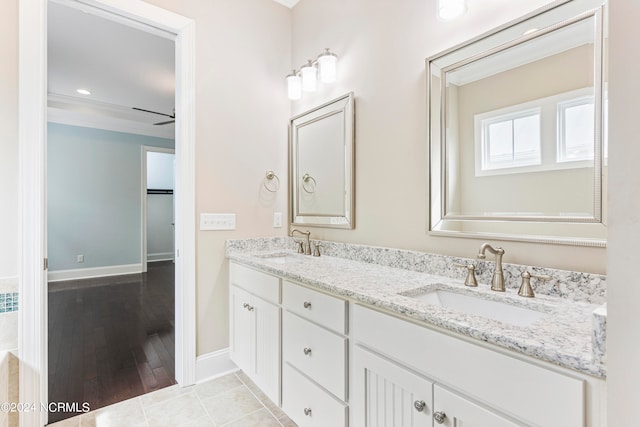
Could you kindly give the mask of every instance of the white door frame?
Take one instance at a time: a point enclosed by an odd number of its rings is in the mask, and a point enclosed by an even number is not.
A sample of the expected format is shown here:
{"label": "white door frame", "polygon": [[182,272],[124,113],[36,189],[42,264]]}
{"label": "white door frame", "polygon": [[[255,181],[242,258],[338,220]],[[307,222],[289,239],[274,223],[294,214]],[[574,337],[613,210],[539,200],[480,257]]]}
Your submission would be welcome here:
{"label": "white door frame", "polygon": [[[21,306],[19,312],[19,335],[20,371],[19,402],[33,404],[38,409],[47,402],[47,303],[46,256],[46,154],[47,62],[47,0],[19,0],[19,196],[20,222],[19,273]],[[176,194],[176,314],[176,380],[182,386],[194,384],[196,355],[195,282],[196,247],[195,242],[195,21],[138,0],[77,0],[77,3],[174,34],[176,46]],[[47,423],[47,411],[20,411],[19,420],[22,427],[41,427]]]}
{"label": "white door frame", "polygon": [[[171,149],[159,147],[142,145],[142,172],[141,176],[142,180],[141,191],[141,196],[142,216],[141,221],[142,227],[141,240],[141,257],[142,273],[147,272],[148,263],[147,232],[147,224],[148,220],[147,213],[147,184],[147,160],[147,153],[158,153],[175,154],[175,149]],[[175,248],[175,226],[174,229],[174,236],[173,245]],[[175,214],[175,199],[174,201],[174,216]],[[173,182],[175,183],[175,169]],[[175,223],[175,215],[174,217],[174,225]]]}

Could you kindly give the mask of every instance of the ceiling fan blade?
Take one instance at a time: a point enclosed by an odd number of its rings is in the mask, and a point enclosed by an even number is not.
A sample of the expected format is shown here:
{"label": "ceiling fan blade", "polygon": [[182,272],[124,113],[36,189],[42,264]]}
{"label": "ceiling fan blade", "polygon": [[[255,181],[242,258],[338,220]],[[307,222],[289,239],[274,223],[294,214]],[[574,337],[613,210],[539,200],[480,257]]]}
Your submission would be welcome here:
{"label": "ceiling fan blade", "polygon": [[167,114],[150,110],[140,108],[136,107],[132,107],[132,109],[139,111],[150,113],[154,114],[161,115],[175,119],[175,113],[172,115]]}
{"label": "ceiling fan blade", "polygon": [[171,121],[166,121],[162,122],[154,123],[154,125],[164,125],[168,124],[173,123],[176,121],[174,120],[169,120]]}

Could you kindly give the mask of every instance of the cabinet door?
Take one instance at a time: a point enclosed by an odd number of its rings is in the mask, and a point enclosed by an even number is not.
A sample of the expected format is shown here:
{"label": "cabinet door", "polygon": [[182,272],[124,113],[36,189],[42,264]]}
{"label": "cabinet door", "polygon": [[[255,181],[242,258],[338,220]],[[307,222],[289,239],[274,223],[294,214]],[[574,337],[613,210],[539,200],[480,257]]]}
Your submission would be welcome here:
{"label": "cabinet door", "polygon": [[253,358],[254,346],[252,342],[255,334],[253,321],[255,317],[249,309],[251,302],[251,295],[245,291],[235,286],[231,286],[230,289],[230,342],[230,358],[237,366],[250,376],[253,374]]}
{"label": "cabinet door", "polygon": [[514,427],[522,425],[513,422],[477,404],[463,398],[435,384],[434,389],[434,411],[443,417],[443,421],[440,423],[434,421],[434,427],[441,425],[447,427]]}
{"label": "cabinet door", "polygon": [[355,346],[352,362],[353,372],[351,389],[352,399],[351,411],[353,427],[432,427],[432,409],[433,383],[419,375],[383,357],[373,353],[359,346]]}
{"label": "cabinet door", "polygon": [[280,346],[280,329],[281,319],[280,310],[279,306],[272,304],[257,297],[253,297],[252,302],[253,311],[255,318],[255,357],[254,380],[261,389],[272,401],[278,405],[280,404]]}

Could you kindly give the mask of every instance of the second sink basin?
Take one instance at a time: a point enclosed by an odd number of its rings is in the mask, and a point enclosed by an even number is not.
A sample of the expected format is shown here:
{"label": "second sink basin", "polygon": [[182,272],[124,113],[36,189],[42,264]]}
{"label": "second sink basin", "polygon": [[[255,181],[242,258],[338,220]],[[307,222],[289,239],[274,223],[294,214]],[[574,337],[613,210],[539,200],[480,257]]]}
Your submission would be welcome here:
{"label": "second sink basin", "polygon": [[518,326],[528,326],[545,317],[546,313],[522,307],[510,305],[510,304],[440,289],[437,289],[412,296],[410,297],[433,305],[437,305],[461,311],[467,314],[475,315],[507,323]]}

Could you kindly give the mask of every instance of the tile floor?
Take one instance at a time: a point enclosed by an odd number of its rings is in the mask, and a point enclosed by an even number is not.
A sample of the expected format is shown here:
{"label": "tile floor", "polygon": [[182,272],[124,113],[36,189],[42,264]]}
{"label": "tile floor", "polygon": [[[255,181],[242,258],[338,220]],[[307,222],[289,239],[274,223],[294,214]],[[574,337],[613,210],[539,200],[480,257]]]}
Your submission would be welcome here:
{"label": "tile floor", "polygon": [[297,427],[294,423],[252,383],[244,373],[238,371],[197,385],[184,388],[175,385],[49,425],[51,427],[202,427],[206,426],[219,427]]}

